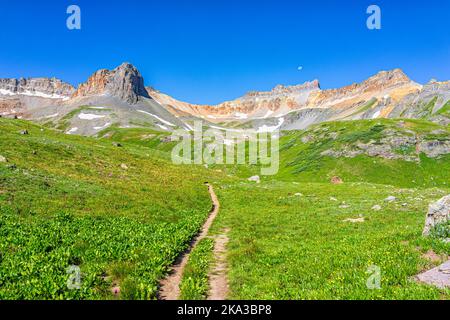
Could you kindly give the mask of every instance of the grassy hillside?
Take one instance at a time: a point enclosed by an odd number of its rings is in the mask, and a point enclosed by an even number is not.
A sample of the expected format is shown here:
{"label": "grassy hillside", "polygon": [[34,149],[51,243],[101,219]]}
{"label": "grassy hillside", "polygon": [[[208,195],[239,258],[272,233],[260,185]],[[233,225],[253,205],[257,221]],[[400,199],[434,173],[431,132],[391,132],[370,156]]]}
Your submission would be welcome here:
{"label": "grassy hillside", "polygon": [[416,157],[418,161],[406,161],[402,159],[389,159],[385,157],[363,154],[352,157],[334,157],[323,154],[328,150],[345,150],[348,154],[357,149],[359,143],[366,144],[372,142],[373,148],[383,143],[382,139],[390,135],[405,137],[417,137],[422,141],[450,141],[450,128],[438,125],[430,122],[418,120],[393,120],[384,119],[376,120],[349,121],[326,123],[315,126],[306,131],[296,132],[291,132],[283,136],[281,143],[281,168],[278,178],[300,181],[328,182],[332,176],[338,175],[346,181],[357,182],[369,182],[402,186],[409,186],[424,187],[446,185],[450,182],[450,154],[444,155],[434,158],[430,158],[421,152],[417,155],[415,146],[405,143],[392,149],[393,155]]}
{"label": "grassy hillside", "polygon": [[[343,121],[323,123],[301,131],[285,131],[281,133],[280,142],[280,161],[279,172],[274,176],[260,176],[263,181],[288,181],[328,183],[332,177],[339,176],[346,182],[366,182],[391,185],[402,187],[429,187],[450,186],[450,154],[447,146],[447,154],[431,157],[415,146],[411,139],[416,139],[421,143],[445,143],[450,146],[450,127],[437,124],[425,120],[399,119],[378,119],[372,120]],[[216,165],[209,168],[220,169],[229,174],[245,178],[261,174],[261,167],[257,165]],[[388,146],[386,154],[371,154],[378,146]],[[361,152],[359,145],[365,145],[365,152]],[[330,151],[335,152],[335,156],[329,155]]]}
{"label": "grassy hillside", "polygon": [[[428,204],[450,192],[450,159],[448,154],[432,158],[406,142],[411,136],[422,142],[437,141],[446,143],[450,138],[450,129],[422,120],[371,120],[324,123],[303,131],[283,132],[280,143],[280,171],[276,176],[262,177],[262,184],[249,183],[247,177],[261,172],[259,166],[174,166],[169,159],[174,143],[167,140],[167,134],[149,129],[109,127],[94,138],[66,135],[24,121],[0,119],[0,153],[8,162],[0,162],[0,299],[154,299],[156,295],[158,281],[167,273],[167,268],[199,229],[210,209],[211,203],[204,181],[213,182],[221,204],[221,211],[213,226],[212,234],[220,234],[223,229],[230,229],[228,250],[230,298],[247,299],[449,299],[449,292],[417,284],[410,278],[417,273],[436,264],[423,257],[429,249],[444,257],[450,253],[449,245],[435,239],[422,239],[421,233]],[[207,275],[211,260],[212,243],[210,238],[194,251],[182,284],[183,297],[204,298],[207,291]],[[398,143],[388,150],[389,159],[379,155],[351,154],[363,145],[378,147],[393,137]],[[381,269],[381,290],[370,290],[366,288],[367,270],[374,265]],[[82,273],[81,290],[67,289],[69,266],[79,266]],[[329,180],[334,176],[342,177],[344,185],[332,185]],[[398,198],[390,204],[383,200],[390,195]],[[364,219],[356,224],[345,219]],[[113,289],[120,287],[120,294],[112,294]],[[382,207],[379,211],[371,210],[374,205]],[[29,134],[20,134],[25,128]]]}
{"label": "grassy hillside", "polygon": [[[205,176],[219,174],[202,171],[202,168],[175,166],[148,148],[143,148],[138,145],[123,143],[122,147],[113,146],[112,141],[65,135],[18,120],[0,119],[0,154],[9,161],[0,164],[0,299],[92,299],[112,297],[110,289],[120,284],[122,298],[155,298],[157,282],[165,273],[167,268],[201,226],[211,206],[207,189],[203,184]],[[66,270],[71,265],[80,266],[83,280],[81,290],[69,290],[66,284],[68,277]],[[30,134],[22,135],[19,131],[27,129]]]}
{"label": "grassy hillside", "polygon": [[[443,290],[419,284],[411,279],[419,272],[438,264],[425,258],[425,253],[431,250],[444,257],[450,254],[450,245],[435,239],[425,239],[421,236],[428,204],[449,193],[450,189],[401,189],[389,186],[364,183],[350,183],[336,186],[329,183],[301,183],[272,181],[256,185],[252,183],[227,184],[217,191],[222,203],[221,212],[214,226],[214,233],[219,234],[225,229],[230,229],[228,250],[230,291],[230,299],[450,299],[450,290]],[[374,266],[381,269],[381,289],[370,289],[366,286]],[[387,196],[396,196],[397,200],[391,203],[383,201]],[[353,223],[345,220],[362,218],[363,222]],[[371,208],[378,204],[381,208],[378,212]]]}

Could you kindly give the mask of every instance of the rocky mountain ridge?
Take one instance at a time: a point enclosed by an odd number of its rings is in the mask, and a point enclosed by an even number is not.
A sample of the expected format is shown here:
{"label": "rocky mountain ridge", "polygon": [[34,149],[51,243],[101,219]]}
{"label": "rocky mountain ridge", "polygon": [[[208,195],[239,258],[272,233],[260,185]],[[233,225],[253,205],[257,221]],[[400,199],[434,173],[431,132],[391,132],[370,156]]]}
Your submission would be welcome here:
{"label": "rocky mountain ridge", "polygon": [[[268,91],[252,91],[239,98],[216,105],[199,105],[181,101],[150,87],[144,87],[144,79],[136,67],[129,63],[124,63],[112,70],[102,69],[92,74],[86,82],[79,85],[77,89],[57,79],[38,78],[30,79],[0,79],[0,115],[12,115],[45,122],[67,122],[66,115],[81,107],[89,107],[91,111],[88,115],[82,114],[72,122],[72,131],[89,135],[113,124],[129,127],[138,126],[153,126],[157,129],[170,131],[176,128],[191,130],[194,120],[202,119],[206,125],[240,128],[254,128],[261,131],[305,129],[313,124],[328,121],[350,120],[384,118],[413,118],[426,119],[444,124],[449,124],[448,106],[450,99],[450,83],[433,81],[423,86],[409,79],[401,69],[380,72],[364,81],[340,88],[322,90],[319,81],[315,80],[298,85],[290,86],[279,85]],[[110,113],[105,115],[107,109]]]}
{"label": "rocky mountain ridge", "polygon": [[0,94],[7,96],[18,95],[34,96],[37,97],[59,99],[67,99],[74,93],[75,89],[73,86],[55,78],[21,78],[19,79],[0,79]]}

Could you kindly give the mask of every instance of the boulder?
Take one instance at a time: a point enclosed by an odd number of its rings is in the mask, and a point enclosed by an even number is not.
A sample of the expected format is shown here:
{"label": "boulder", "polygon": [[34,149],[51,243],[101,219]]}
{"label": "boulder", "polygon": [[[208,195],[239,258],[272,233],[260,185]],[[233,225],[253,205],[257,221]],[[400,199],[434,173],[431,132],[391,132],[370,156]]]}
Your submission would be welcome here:
{"label": "boulder", "polygon": [[425,225],[423,232],[423,236],[429,236],[431,230],[438,224],[443,223],[449,220],[450,212],[450,195],[448,195],[435,202],[430,204],[426,218]]}
{"label": "boulder", "polygon": [[335,176],[333,178],[332,176],[331,183],[334,184],[342,184],[343,182],[343,181],[340,177],[336,176]]}
{"label": "boulder", "polygon": [[348,218],[342,221],[344,222],[357,223],[361,223],[365,222],[365,221],[364,217],[360,215],[359,218]]}
{"label": "boulder", "polygon": [[397,198],[393,196],[390,196],[388,197],[383,201],[388,202],[393,202],[397,200]]}
{"label": "boulder", "polygon": [[257,182],[255,183],[260,183],[260,177],[258,176],[253,176],[249,178],[248,177],[248,181]]}
{"label": "boulder", "polygon": [[441,289],[450,288],[450,259],[448,261],[439,266],[416,276],[416,279],[421,282],[441,288]]}

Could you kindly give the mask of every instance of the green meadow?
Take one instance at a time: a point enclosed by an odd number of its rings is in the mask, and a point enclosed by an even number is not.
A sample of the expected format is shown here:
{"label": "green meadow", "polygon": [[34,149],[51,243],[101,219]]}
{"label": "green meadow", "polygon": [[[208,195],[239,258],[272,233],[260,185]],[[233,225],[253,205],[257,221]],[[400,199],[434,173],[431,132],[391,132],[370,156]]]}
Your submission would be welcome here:
{"label": "green meadow", "polygon": [[[165,277],[170,266],[200,229],[212,206],[205,181],[213,183],[221,205],[221,210],[210,231],[210,238],[229,228],[227,253],[230,299],[450,299],[450,292],[414,282],[414,275],[438,264],[424,257],[431,250],[444,258],[450,254],[450,245],[439,240],[446,229],[436,231],[436,236],[424,239],[421,235],[428,204],[450,193],[450,155],[432,159],[421,153],[418,161],[391,160],[363,155],[352,158],[324,156],[323,151],[364,142],[379,141],[386,130],[408,130],[425,139],[450,139],[450,129],[424,120],[406,120],[399,125],[400,120],[368,120],[321,124],[304,131],[283,132],[280,141],[280,169],[277,175],[262,177],[259,184],[247,181],[251,175],[260,174],[260,166],[205,166],[173,165],[169,157],[174,142],[166,142],[167,134],[143,128],[122,129],[114,126],[91,138],[67,135],[56,130],[19,120],[0,119],[0,153],[8,162],[0,162],[0,299],[156,299],[159,281]],[[212,239],[207,237],[192,253],[181,284],[181,297],[187,299],[205,299],[208,289],[208,273],[212,264]],[[69,266],[77,266],[81,273],[80,289],[68,289]],[[379,268],[381,277],[380,287],[372,290],[366,286],[374,267]],[[345,182],[340,185],[330,184],[330,178],[338,176]],[[415,150],[402,148],[401,154],[414,154]],[[395,196],[397,201],[385,202],[387,196]],[[355,224],[347,219],[363,219]],[[382,208],[378,211],[371,209],[377,205]],[[20,134],[25,128],[29,134]]]}

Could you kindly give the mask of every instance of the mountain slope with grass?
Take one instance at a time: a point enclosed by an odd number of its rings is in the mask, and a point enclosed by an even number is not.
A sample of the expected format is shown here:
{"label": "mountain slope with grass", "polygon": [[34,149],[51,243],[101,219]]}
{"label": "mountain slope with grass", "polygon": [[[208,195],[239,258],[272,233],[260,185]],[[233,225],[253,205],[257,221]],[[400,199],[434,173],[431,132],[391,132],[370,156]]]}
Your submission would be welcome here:
{"label": "mountain slope with grass", "polygon": [[[169,133],[143,128],[124,128],[114,126],[104,129],[95,137],[69,135],[22,120],[0,119],[0,299],[156,299],[159,281],[166,276],[169,267],[187,247],[204,222],[211,208],[211,201],[203,182],[208,181],[214,185],[221,204],[221,210],[208,235],[211,239],[229,229],[227,247],[229,298],[244,299],[449,299],[449,291],[416,283],[414,276],[446,259],[450,252],[449,245],[434,237],[423,238],[421,233],[428,204],[450,193],[449,128],[426,120],[388,119],[329,122],[316,125],[306,130],[281,132],[280,170],[276,176],[261,177],[261,184],[247,181],[248,176],[260,173],[260,166],[178,166],[171,164],[170,153],[175,143],[168,140]],[[211,242],[196,251],[182,282],[182,296],[202,299],[208,291],[208,270],[213,267]],[[367,289],[367,281],[373,266],[381,268],[381,290]],[[81,273],[80,288],[68,289],[68,283],[77,267]],[[330,182],[336,175],[344,182],[339,186]],[[388,196],[395,197],[394,201],[385,201]]]}
{"label": "mountain slope with grass", "polygon": [[[113,144],[111,140],[103,140],[67,135],[20,120],[0,119],[0,152],[2,159],[0,172],[0,299],[100,299],[107,298],[136,299],[151,299],[156,297],[158,281],[164,276],[169,266],[199,230],[211,207],[208,191],[203,184],[206,176],[220,175],[216,172],[207,172],[201,167],[183,167],[172,165],[169,158],[161,156],[159,152],[130,143]],[[71,291],[67,285],[70,274],[67,269],[72,266],[79,267],[81,272],[81,288]]]}

